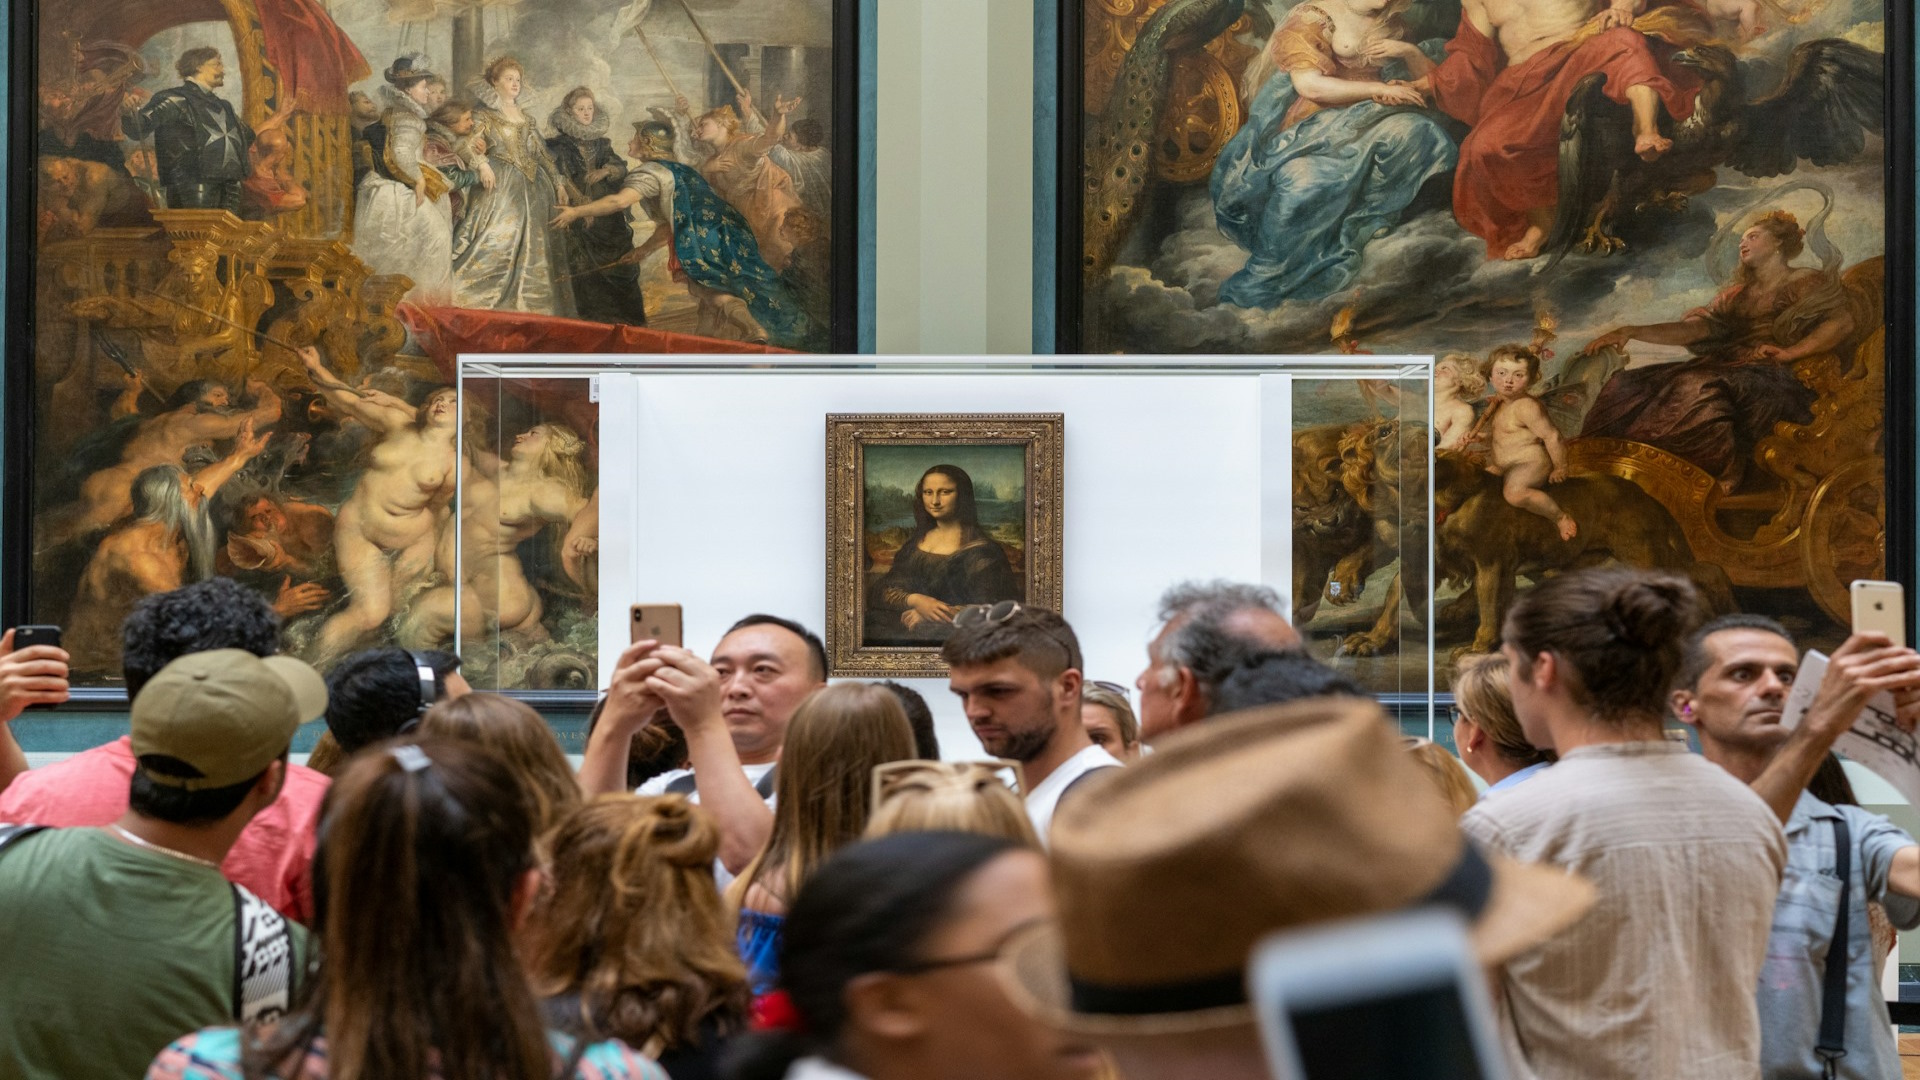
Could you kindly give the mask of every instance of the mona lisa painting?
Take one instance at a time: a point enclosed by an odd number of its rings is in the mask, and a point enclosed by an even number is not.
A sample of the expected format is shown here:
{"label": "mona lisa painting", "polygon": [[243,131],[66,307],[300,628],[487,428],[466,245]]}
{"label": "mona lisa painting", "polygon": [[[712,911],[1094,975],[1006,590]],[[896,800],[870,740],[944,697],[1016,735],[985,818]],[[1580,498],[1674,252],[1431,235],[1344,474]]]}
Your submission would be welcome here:
{"label": "mona lisa painting", "polygon": [[946,673],[938,649],[952,631],[954,615],[968,606],[1012,600],[1058,609],[1061,602],[1061,534],[1063,418],[1060,414],[886,414],[828,416],[828,585],[827,642],[832,676],[938,676]]}

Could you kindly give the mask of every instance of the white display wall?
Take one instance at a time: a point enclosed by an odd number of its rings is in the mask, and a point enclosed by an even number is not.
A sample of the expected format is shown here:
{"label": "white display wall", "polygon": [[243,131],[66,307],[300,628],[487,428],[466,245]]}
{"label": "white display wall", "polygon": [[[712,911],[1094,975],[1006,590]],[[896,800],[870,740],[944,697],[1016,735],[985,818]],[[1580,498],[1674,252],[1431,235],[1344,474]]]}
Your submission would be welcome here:
{"label": "white display wall", "polygon": [[[1063,547],[1064,613],[1081,639],[1089,677],[1130,684],[1143,667],[1161,593],[1177,580],[1219,578],[1267,583],[1285,595],[1290,591],[1292,403],[1297,378],[1375,376],[1425,362],[1368,357],[1365,369],[1320,357],[1302,359],[1297,373],[1274,357],[1210,367],[1199,361],[1051,362],[1052,368],[951,358],[917,361],[882,358],[752,368],[738,361],[714,363],[712,371],[681,358],[661,357],[653,368],[610,361],[595,377],[600,408],[601,611],[622,612],[635,601],[680,603],[689,647],[708,651],[732,622],[755,610],[781,615],[823,631],[826,611],[826,417],[836,413],[1059,413],[1065,416]],[[943,680],[908,680],[932,705],[946,757],[977,757],[980,749]],[[509,357],[461,364],[466,377],[579,375],[584,357],[567,357],[548,365]],[[601,618],[602,686],[627,636],[624,618]]]}

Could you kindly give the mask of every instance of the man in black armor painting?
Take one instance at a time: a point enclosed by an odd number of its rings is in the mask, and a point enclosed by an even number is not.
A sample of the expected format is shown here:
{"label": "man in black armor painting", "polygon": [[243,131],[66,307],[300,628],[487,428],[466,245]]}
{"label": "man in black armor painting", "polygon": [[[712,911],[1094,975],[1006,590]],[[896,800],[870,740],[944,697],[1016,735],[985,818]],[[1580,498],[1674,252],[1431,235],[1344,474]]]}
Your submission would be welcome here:
{"label": "man in black armor painting", "polygon": [[122,126],[131,138],[153,137],[159,178],[169,209],[223,209],[240,214],[242,182],[250,172],[249,150],[256,133],[242,121],[231,104],[213,92],[225,84],[225,68],[216,48],[198,47],[183,52],[176,66],[183,85],[158,92],[141,108],[123,113]]}

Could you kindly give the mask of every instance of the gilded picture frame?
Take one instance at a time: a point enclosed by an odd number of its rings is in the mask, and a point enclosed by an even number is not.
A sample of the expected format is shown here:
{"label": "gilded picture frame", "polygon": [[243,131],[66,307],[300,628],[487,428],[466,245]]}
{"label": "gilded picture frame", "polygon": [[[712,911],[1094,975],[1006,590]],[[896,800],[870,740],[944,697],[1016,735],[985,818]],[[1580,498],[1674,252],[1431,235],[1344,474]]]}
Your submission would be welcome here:
{"label": "gilded picture frame", "polygon": [[[1663,72],[1658,108],[1636,128],[1630,106],[1604,97],[1605,46],[1584,30],[1606,3],[1555,6],[1550,44],[1509,65],[1499,20],[1463,20],[1460,0],[1406,0],[1370,15],[1378,53],[1343,76],[1376,84],[1360,97],[1324,109],[1295,84],[1334,52],[1326,5],[1268,0],[1057,0],[1037,10],[1036,351],[1069,354],[1427,354],[1436,357],[1433,430],[1368,390],[1303,400],[1292,417],[1298,439],[1327,448],[1335,468],[1366,469],[1368,431],[1434,443],[1434,575],[1429,587],[1404,586],[1396,553],[1376,542],[1368,499],[1329,483],[1295,513],[1353,527],[1345,562],[1308,549],[1326,538],[1295,533],[1295,564],[1311,567],[1289,601],[1307,649],[1376,694],[1394,693],[1393,643],[1433,612],[1436,685],[1447,691],[1460,661],[1495,651],[1510,602],[1549,574],[1609,561],[1686,575],[1716,613],[1748,612],[1781,621],[1803,647],[1833,650],[1850,632],[1848,583],[1859,578],[1912,581],[1919,539],[1903,502],[1914,491],[1914,354],[1915,6],[1886,0],[1735,0],[1726,4],[1647,4],[1609,40]],[[1546,481],[1531,489],[1486,469],[1487,430],[1502,393],[1544,416]],[[1528,388],[1501,392],[1490,383],[1500,359]],[[1599,130],[1628,133],[1603,151]],[[1382,161],[1409,171],[1386,181]]]}
{"label": "gilded picture frame", "polygon": [[1064,414],[936,414],[829,414],[826,423],[826,643],[830,677],[943,677],[947,670],[939,652],[955,611],[970,604],[1012,600],[1060,611],[1062,603],[1062,521],[1064,505]]}

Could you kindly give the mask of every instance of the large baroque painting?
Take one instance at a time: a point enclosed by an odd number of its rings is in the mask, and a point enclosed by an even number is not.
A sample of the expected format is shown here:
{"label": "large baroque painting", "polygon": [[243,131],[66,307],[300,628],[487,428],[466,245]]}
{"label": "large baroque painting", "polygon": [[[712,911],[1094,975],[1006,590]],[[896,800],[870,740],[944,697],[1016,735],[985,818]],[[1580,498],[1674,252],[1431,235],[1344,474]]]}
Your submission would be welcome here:
{"label": "large baroque painting", "polygon": [[[1809,644],[1831,648],[1845,633],[1848,582],[1887,575],[1887,389],[1912,384],[1886,360],[1911,353],[1909,328],[1887,322],[1888,282],[1911,282],[1910,257],[1886,241],[1908,217],[1911,107],[1889,114],[1889,78],[1911,66],[1911,12],[1871,0],[1194,0],[1066,0],[1077,49],[1063,78],[1080,123],[1063,134],[1060,344],[1068,352],[1411,353],[1436,355],[1431,414],[1366,391],[1296,402],[1295,612],[1314,648],[1386,690],[1400,682],[1398,636],[1432,614],[1441,688],[1460,657],[1493,649],[1511,599],[1544,575],[1615,560],[1688,575],[1717,609],[1774,615]],[[1380,447],[1434,447],[1432,512],[1401,516],[1403,476],[1379,468]],[[1385,537],[1425,537],[1432,530],[1435,580],[1387,549]]]}
{"label": "large baroque painting", "polygon": [[220,574],[255,585],[283,616],[295,651],[322,666],[374,644],[466,649],[476,684],[521,690],[590,689],[595,683],[598,418],[582,384],[512,383],[462,413],[452,386],[459,353],[848,351],[853,343],[851,0],[65,0],[20,9],[12,74],[18,121],[12,134],[8,517],[12,620],[63,625],[80,687],[116,685],[119,621],[142,596]]}

